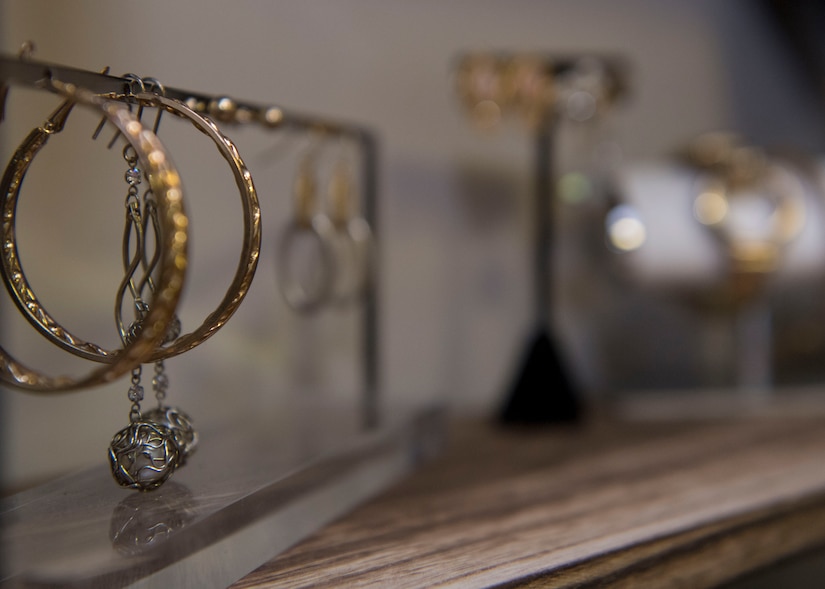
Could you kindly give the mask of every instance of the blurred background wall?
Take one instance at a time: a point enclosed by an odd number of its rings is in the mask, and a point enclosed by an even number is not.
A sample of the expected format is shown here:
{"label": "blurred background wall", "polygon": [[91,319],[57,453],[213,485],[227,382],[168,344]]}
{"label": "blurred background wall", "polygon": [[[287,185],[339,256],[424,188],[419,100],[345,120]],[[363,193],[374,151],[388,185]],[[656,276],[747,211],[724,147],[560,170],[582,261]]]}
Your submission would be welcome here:
{"label": "blurred background wall", "polygon": [[[168,85],[284,106],[371,126],[380,136],[381,380],[386,406],[441,398],[461,412],[491,412],[501,401],[531,324],[530,257],[532,143],[526,129],[508,124],[492,134],[475,131],[456,100],[451,72],[459,54],[490,50],[618,54],[630,64],[630,94],[610,119],[626,163],[661,159],[707,129],[735,129],[757,143],[790,145],[819,154],[824,146],[822,96],[779,24],[772,4],[752,1],[608,0],[401,2],[365,0],[271,2],[244,0],[218,6],[194,1],[122,3],[104,1],[0,0],[0,48],[11,56],[26,39],[37,43],[35,58],[88,69],[156,76]],[[277,235],[289,212],[289,189],[303,138],[232,131],[254,175],[262,202],[266,235],[260,270],[248,300],[224,330],[198,349],[166,364],[174,381],[169,395],[204,425],[253,411],[272,411],[299,394],[346,401],[357,396],[358,311],[331,312],[312,319],[295,318],[278,300],[272,271]],[[590,396],[639,387],[703,386],[693,311],[670,298],[638,294],[604,275],[611,259],[591,261],[582,241],[599,251],[598,232],[575,224],[575,211],[562,236],[557,322],[572,371]],[[102,283],[92,258],[118,250],[122,216],[104,216],[87,186],[68,181],[82,148],[55,148],[54,168],[32,168],[29,221],[32,228],[24,259],[64,322],[111,334],[111,293],[88,285]],[[4,487],[19,485],[87,464],[101,463],[111,435],[127,422],[126,382],[51,399],[2,390]],[[217,198],[215,181],[199,171],[215,167],[213,147],[184,144],[175,154],[192,171],[183,179],[192,197],[194,270],[198,273],[184,300],[193,322],[215,306],[214,284],[236,260],[240,217],[230,178],[225,178],[227,198]],[[60,368],[65,359],[39,340],[5,299],[2,308],[2,342],[33,364]],[[53,108],[54,101],[16,98],[13,90],[0,138],[5,161],[25,134]],[[809,288],[801,297],[807,326],[818,307],[818,290]],[[816,340],[809,348],[808,366],[818,363]],[[88,137],[96,122],[91,117],[79,136]],[[814,383],[819,375],[813,368],[804,374]]]}

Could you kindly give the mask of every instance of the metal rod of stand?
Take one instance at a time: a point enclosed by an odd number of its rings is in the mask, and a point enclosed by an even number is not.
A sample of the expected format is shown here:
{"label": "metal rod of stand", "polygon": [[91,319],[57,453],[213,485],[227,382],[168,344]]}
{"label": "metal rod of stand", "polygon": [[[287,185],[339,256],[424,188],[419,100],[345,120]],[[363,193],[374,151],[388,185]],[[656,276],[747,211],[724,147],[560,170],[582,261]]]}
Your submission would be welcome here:
{"label": "metal rod of stand", "polygon": [[377,234],[378,222],[378,147],[376,137],[370,133],[362,133],[360,137],[362,160],[363,214],[373,233],[373,246],[368,263],[368,283],[363,302],[363,336],[361,353],[363,381],[362,409],[363,425],[367,430],[379,426],[381,411],[380,403],[379,372],[379,270],[380,258],[378,248],[379,239]]}
{"label": "metal rod of stand", "polygon": [[534,327],[525,347],[522,361],[513,384],[508,392],[501,416],[503,423],[541,424],[576,421],[581,413],[577,389],[569,375],[558,346],[553,323],[553,254],[555,184],[553,158],[556,121],[555,116],[548,115],[536,129],[535,135],[533,181],[533,209],[535,217],[533,250],[534,312]]}
{"label": "metal rod of stand", "polygon": [[540,326],[552,332],[552,275],[553,269],[551,252],[553,243],[553,230],[554,184],[553,180],[554,168],[552,159],[553,155],[553,141],[555,126],[555,118],[549,117],[546,121],[538,125],[535,133],[534,164],[534,204],[535,219],[534,252],[534,319]]}

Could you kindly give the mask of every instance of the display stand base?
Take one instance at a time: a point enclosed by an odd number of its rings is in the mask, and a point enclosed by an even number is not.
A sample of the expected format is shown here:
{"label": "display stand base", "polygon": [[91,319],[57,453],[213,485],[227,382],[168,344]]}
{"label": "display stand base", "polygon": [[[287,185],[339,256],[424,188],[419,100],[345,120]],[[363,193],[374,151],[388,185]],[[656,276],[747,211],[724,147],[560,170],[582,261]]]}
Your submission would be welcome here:
{"label": "display stand base", "polygon": [[500,412],[500,421],[505,424],[524,425],[537,425],[557,423],[568,423],[578,421],[582,412],[577,392],[565,370],[557,347],[545,329],[538,329],[528,342],[513,385]]}
{"label": "display stand base", "polygon": [[355,412],[302,410],[287,412],[265,423],[249,421],[202,433],[200,446],[188,462],[159,490],[142,493],[117,487],[106,465],[68,476],[3,500],[0,515],[2,527],[2,587],[199,587],[225,587],[397,480],[439,447],[444,432],[442,411],[435,409],[420,410],[368,432],[361,431]]}

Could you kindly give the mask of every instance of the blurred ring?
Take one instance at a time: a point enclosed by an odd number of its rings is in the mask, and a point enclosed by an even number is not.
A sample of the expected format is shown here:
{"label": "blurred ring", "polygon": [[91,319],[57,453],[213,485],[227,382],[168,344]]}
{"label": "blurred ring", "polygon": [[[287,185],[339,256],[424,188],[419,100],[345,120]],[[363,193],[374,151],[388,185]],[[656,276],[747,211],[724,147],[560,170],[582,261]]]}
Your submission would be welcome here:
{"label": "blurred ring", "polygon": [[[300,313],[308,313],[315,310],[329,299],[335,279],[335,270],[333,250],[334,228],[330,220],[325,215],[315,215],[309,224],[302,223],[295,221],[287,226],[282,236],[279,251],[277,273],[280,291],[285,301],[290,308]],[[290,271],[289,261],[295,241],[300,235],[305,233],[311,235],[317,242],[320,249],[321,279],[314,289],[308,290],[293,277]]]}

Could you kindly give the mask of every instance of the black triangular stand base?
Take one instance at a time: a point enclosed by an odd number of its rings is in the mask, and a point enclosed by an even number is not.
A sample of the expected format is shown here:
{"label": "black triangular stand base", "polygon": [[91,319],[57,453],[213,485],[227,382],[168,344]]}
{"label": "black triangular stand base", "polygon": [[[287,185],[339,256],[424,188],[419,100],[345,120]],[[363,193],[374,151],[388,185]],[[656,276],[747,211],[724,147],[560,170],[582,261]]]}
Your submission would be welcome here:
{"label": "black triangular stand base", "polygon": [[562,360],[555,345],[546,329],[541,328],[537,331],[528,343],[524,356],[513,386],[500,413],[500,421],[509,424],[539,424],[573,422],[581,417],[582,409],[578,395],[562,364]]}

